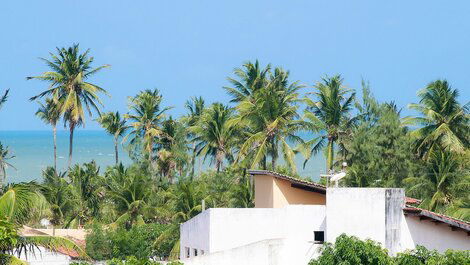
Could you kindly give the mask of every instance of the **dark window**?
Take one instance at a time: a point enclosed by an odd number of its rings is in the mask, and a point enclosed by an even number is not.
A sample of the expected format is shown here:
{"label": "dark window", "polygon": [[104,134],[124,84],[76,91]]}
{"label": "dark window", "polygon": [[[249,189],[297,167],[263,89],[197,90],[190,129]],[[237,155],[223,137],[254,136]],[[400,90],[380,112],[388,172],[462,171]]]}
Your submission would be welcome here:
{"label": "dark window", "polygon": [[198,250],[196,249],[194,249],[194,256],[198,256]]}
{"label": "dark window", "polygon": [[314,231],[314,239],[315,243],[323,243],[324,241],[324,231]]}

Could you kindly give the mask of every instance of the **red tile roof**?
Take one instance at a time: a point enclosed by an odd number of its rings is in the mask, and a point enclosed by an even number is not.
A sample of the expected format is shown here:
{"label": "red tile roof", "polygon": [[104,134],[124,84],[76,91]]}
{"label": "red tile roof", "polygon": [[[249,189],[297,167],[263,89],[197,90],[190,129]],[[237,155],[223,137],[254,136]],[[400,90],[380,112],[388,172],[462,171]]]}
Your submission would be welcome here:
{"label": "red tile roof", "polygon": [[417,216],[424,218],[428,218],[433,220],[439,222],[445,223],[452,227],[457,228],[459,228],[468,232],[470,232],[470,222],[451,217],[441,214],[437,213],[427,210],[407,205],[406,205],[404,209],[403,210],[405,214]]}
{"label": "red tile roof", "polygon": [[421,200],[414,198],[409,197],[405,197],[405,203],[408,204],[420,204],[421,202]]}
{"label": "red tile roof", "polygon": [[276,172],[265,170],[248,170],[249,174],[254,175],[266,175],[274,177],[278,179],[286,180],[290,182],[295,186],[299,186],[309,188],[316,192],[322,193],[325,194],[326,192],[326,186],[313,182],[295,178],[288,176],[280,174]]}

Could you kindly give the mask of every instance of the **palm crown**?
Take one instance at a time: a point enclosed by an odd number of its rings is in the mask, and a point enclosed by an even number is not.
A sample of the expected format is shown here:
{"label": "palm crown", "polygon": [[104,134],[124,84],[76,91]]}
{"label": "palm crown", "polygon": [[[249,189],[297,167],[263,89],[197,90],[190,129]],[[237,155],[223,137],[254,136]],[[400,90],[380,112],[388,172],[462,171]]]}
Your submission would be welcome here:
{"label": "palm crown", "polygon": [[306,143],[306,145],[311,147],[306,154],[306,162],[312,155],[317,153],[327,145],[327,169],[331,171],[334,161],[334,144],[340,137],[344,135],[346,131],[350,126],[352,121],[349,115],[349,113],[352,108],[355,97],[355,93],[343,86],[343,79],[338,75],[323,78],[322,81],[316,84],[317,92],[311,93],[316,96],[316,101],[306,98],[307,108],[305,113],[305,117],[309,122],[309,126],[312,131],[324,133],[322,135]]}
{"label": "palm crown", "polygon": [[426,158],[437,148],[447,148],[459,152],[469,147],[470,139],[469,113],[468,104],[461,106],[457,100],[459,94],[456,89],[452,89],[446,80],[438,80],[428,84],[427,87],[420,91],[418,94],[421,99],[419,104],[410,104],[409,108],[414,109],[422,114],[418,117],[409,117],[405,118],[405,123],[420,125],[423,127],[413,131],[412,135],[418,139],[415,148],[419,156]]}

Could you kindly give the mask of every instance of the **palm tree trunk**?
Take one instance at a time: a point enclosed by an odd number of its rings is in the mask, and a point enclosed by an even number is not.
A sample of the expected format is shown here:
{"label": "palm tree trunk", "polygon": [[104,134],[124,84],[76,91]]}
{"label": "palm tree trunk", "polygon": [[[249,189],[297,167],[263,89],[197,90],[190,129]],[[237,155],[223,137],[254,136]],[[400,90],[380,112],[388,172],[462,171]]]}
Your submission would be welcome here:
{"label": "palm tree trunk", "polygon": [[53,124],[53,140],[54,148],[53,146],[54,150],[54,169],[56,173],[57,171],[57,148],[56,137],[57,139],[56,135],[57,133],[56,124]]}
{"label": "palm tree trunk", "polygon": [[195,147],[195,143],[193,143],[192,148],[191,167],[191,171],[190,175],[191,181],[194,177],[195,172],[196,156]]}
{"label": "palm tree trunk", "polygon": [[327,169],[328,171],[333,169],[334,151],[334,144],[333,140],[331,140],[328,142],[327,149]]}
{"label": "palm tree trunk", "polygon": [[272,169],[274,172],[276,167],[277,153],[277,149],[275,145],[275,141],[273,137],[271,140],[271,145],[272,151],[271,155],[272,159],[271,164]]}
{"label": "palm tree trunk", "polygon": [[223,157],[221,152],[217,151],[216,156],[216,166],[217,172],[220,172],[220,169],[222,165],[222,161]]}
{"label": "palm tree trunk", "polygon": [[116,166],[119,162],[118,147],[118,141],[117,137],[114,138],[115,156],[115,160]]}
{"label": "palm tree trunk", "polygon": [[75,123],[71,122],[70,123],[69,127],[70,125],[69,131],[70,129],[69,142],[69,153],[68,168],[70,168],[72,164],[72,160],[73,144],[73,137],[75,125]]}

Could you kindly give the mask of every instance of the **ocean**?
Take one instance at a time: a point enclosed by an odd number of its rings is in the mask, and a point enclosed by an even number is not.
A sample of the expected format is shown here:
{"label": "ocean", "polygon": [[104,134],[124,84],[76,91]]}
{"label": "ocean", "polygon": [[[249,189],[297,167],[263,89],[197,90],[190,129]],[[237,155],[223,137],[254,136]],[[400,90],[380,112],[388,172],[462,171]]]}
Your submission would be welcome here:
{"label": "ocean", "polygon": [[[8,146],[11,154],[16,156],[8,161],[17,169],[9,168],[7,171],[7,182],[17,183],[30,181],[34,180],[40,182],[42,179],[41,172],[48,166],[53,166],[53,140],[52,131],[0,131],[0,141],[4,146]],[[73,164],[89,162],[94,160],[100,167],[102,173],[108,165],[114,165],[114,146],[112,136],[103,131],[83,130],[75,130],[74,137]],[[314,180],[318,180],[320,172],[324,172],[325,159],[321,153],[308,162],[304,170],[302,167],[303,159],[302,155],[297,155],[296,159],[297,169],[301,176],[308,177]],[[57,135],[58,171],[65,171],[68,160],[68,149],[69,133],[65,130],[58,130]],[[126,165],[132,162],[123,147],[120,144],[119,151],[120,160]],[[206,162],[201,168],[205,170],[208,166]]]}

